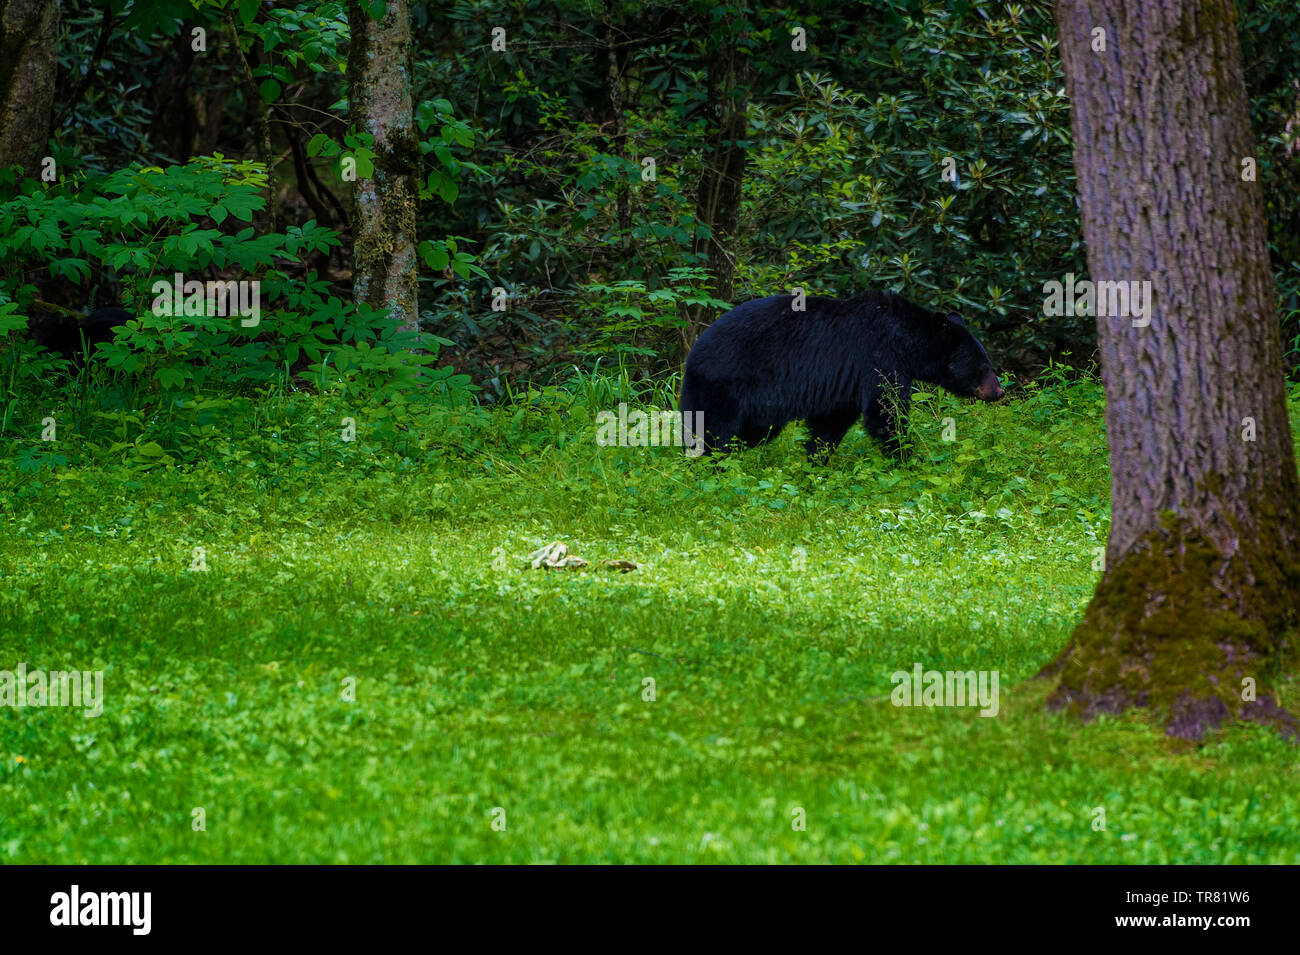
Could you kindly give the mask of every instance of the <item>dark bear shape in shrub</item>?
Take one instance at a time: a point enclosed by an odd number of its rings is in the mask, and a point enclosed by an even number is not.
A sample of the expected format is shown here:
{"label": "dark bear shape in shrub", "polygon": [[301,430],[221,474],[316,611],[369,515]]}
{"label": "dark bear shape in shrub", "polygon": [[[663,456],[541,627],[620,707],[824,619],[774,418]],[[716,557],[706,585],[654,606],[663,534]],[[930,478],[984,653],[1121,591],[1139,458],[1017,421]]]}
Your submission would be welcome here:
{"label": "dark bear shape in shrub", "polygon": [[[92,353],[97,345],[114,339],[115,328],[136,317],[121,307],[105,307],[96,310],[80,320],[73,320],[60,315],[42,315],[39,319],[33,318],[29,323],[29,330],[32,338],[36,343],[69,359],[78,360],[87,352]],[[83,353],[83,334],[86,349]]]}

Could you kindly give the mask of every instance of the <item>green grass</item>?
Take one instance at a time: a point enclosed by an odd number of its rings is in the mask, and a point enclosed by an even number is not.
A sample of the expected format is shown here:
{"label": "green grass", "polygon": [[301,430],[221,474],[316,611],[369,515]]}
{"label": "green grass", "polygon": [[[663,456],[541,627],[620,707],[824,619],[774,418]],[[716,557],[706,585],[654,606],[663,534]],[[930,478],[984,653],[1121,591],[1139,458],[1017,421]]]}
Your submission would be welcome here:
{"label": "green grass", "polygon": [[[717,467],[664,449],[597,449],[587,407],[537,393],[449,437],[427,428],[404,457],[362,441],[347,447],[308,427],[303,398],[275,410],[284,419],[243,435],[237,457],[181,470],[96,463],[21,473],[8,465],[0,537],[0,669],[103,669],[104,715],[90,719],[74,708],[0,709],[0,862],[957,862],[1192,863],[1300,861],[1300,777],[1294,748],[1258,727],[1233,727],[1198,748],[1170,740],[1138,714],[1082,725],[1046,712],[1036,672],[1062,648],[1096,581],[1093,559],[1107,532],[1107,482],[1100,388],[1051,383],[1001,407],[924,400],[912,416],[919,450],[911,465],[895,469],[857,429],[824,470],[804,467],[795,434]],[[891,672],[924,668],[999,671],[1002,697],[996,719],[966,709],[893,707]],[[523,556],[555,539],[593,563],[589,570],[531,570]],[[627,575],[598,566],[613,557],[638,563]],[[940,441],[942,417],[955,418],[958,442]],[[206,548],[207,572],[190,570],[194,547]],[[191,828],[196,806],[206,813],[206,832]],[[1095,808],[1105,807],[1106,830],[1094,831]]]}

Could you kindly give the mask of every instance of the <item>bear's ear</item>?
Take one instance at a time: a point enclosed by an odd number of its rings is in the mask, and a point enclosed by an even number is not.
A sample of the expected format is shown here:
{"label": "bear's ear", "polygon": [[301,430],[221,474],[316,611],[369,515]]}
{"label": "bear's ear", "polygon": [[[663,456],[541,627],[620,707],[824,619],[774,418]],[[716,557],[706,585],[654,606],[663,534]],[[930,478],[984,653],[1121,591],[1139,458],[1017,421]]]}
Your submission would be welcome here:
{"label": "bear's ear", "polygon": [[949,313],[946,317],[948,322],[963,328],[966,328],[964,321],[958,313]]}

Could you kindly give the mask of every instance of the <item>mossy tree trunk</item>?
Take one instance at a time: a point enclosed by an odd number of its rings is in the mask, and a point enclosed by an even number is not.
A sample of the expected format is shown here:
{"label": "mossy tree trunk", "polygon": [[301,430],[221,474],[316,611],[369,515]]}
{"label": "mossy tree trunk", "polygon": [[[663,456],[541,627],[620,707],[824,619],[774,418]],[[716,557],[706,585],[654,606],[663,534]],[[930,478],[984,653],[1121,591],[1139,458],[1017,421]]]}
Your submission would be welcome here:
{"label": "mossy tree trunk", "polygon": [[40,159],[45,153],[50,133],[57,71],[57,46],[60,24],[59,5],[51,0],[0,0],[0,167],[18,165],[29,176],[38,176]]}
{"label": "mossy tree trunk", "polygon": [[351,35],[348,61],[348,86],[351,124],[359,131],[374,135],[374,175],[356,182],[353,202],[354,300],[389,310],[398,328],[418,329],[418,276],[416,211],[421,153],[414,126],[412,82],[412,44],[407,0],[389,0],[383,18],[372,21],[358,0],[348,0],[348,13]]}
{"label": "mossy tree trunk", "polygon": [[1296,725],[1270,688],[1294,674],[1300,591],[1300,487],[1285,403],[1280,336],[1259,185],[1249,171],[1254,153],[1233,3],[1229,0],[1057,0],[1056,15],[1071,113],[1083,229],[1092,281],[1150,281],[1153,295],[1149,326],[1128,317],[1097,315],[1112,479],[1112,519],[1103,577],[1068,647],[1043,674],[1060,678],[1049,702],[1084,716],[1142,706],[1154,708],[1172,735],[1195,739],[1229,719],[1262,720],[1291,734]]}

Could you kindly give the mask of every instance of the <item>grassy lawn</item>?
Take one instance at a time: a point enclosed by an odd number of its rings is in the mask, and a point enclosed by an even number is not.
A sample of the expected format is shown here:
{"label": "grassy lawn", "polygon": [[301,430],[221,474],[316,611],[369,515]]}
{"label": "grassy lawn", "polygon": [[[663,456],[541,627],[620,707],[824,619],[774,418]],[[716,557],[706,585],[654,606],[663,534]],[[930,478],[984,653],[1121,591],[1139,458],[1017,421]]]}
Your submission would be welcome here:
{"label": "grassy lawn", "polygon": [[[668,449],[596,448],[588,411],[525,401],[481,420],[473,447],[427,432],[416,455],[322,439],[290,401],[221,463],[142,469],[104,462],[23,473],[6,465],[0,540],[0,669],[103,670],[103,714],[92,719],[76,708],[0,708],[0,862],[964,862],[1191,863],[1300,861],[1300,777],[1295,748],[1258,727],[1233,727],[1201,747],[1174,742],[1137,715],[1080,725],[1044,711],[1045,684],[1032,677],[1065,643],[1091,592],[1109,515],[1100,387],[1055,383],[997,407],[924,399],[912,415],[918,452],[904,468],[886,463],[857,428],[824,470],[804,467],[797,433],[717,467]],[[996,718],[972,708],[893,706],[891,673],[924,669],[998,671],[1001,693]],[[525,555],[556,539],[592,564],[583,570],[530,569]],[[600,566],[608,558],[636,562],[630,574]],[[941,441],[942,418],[954,419],[957,441]]]}

